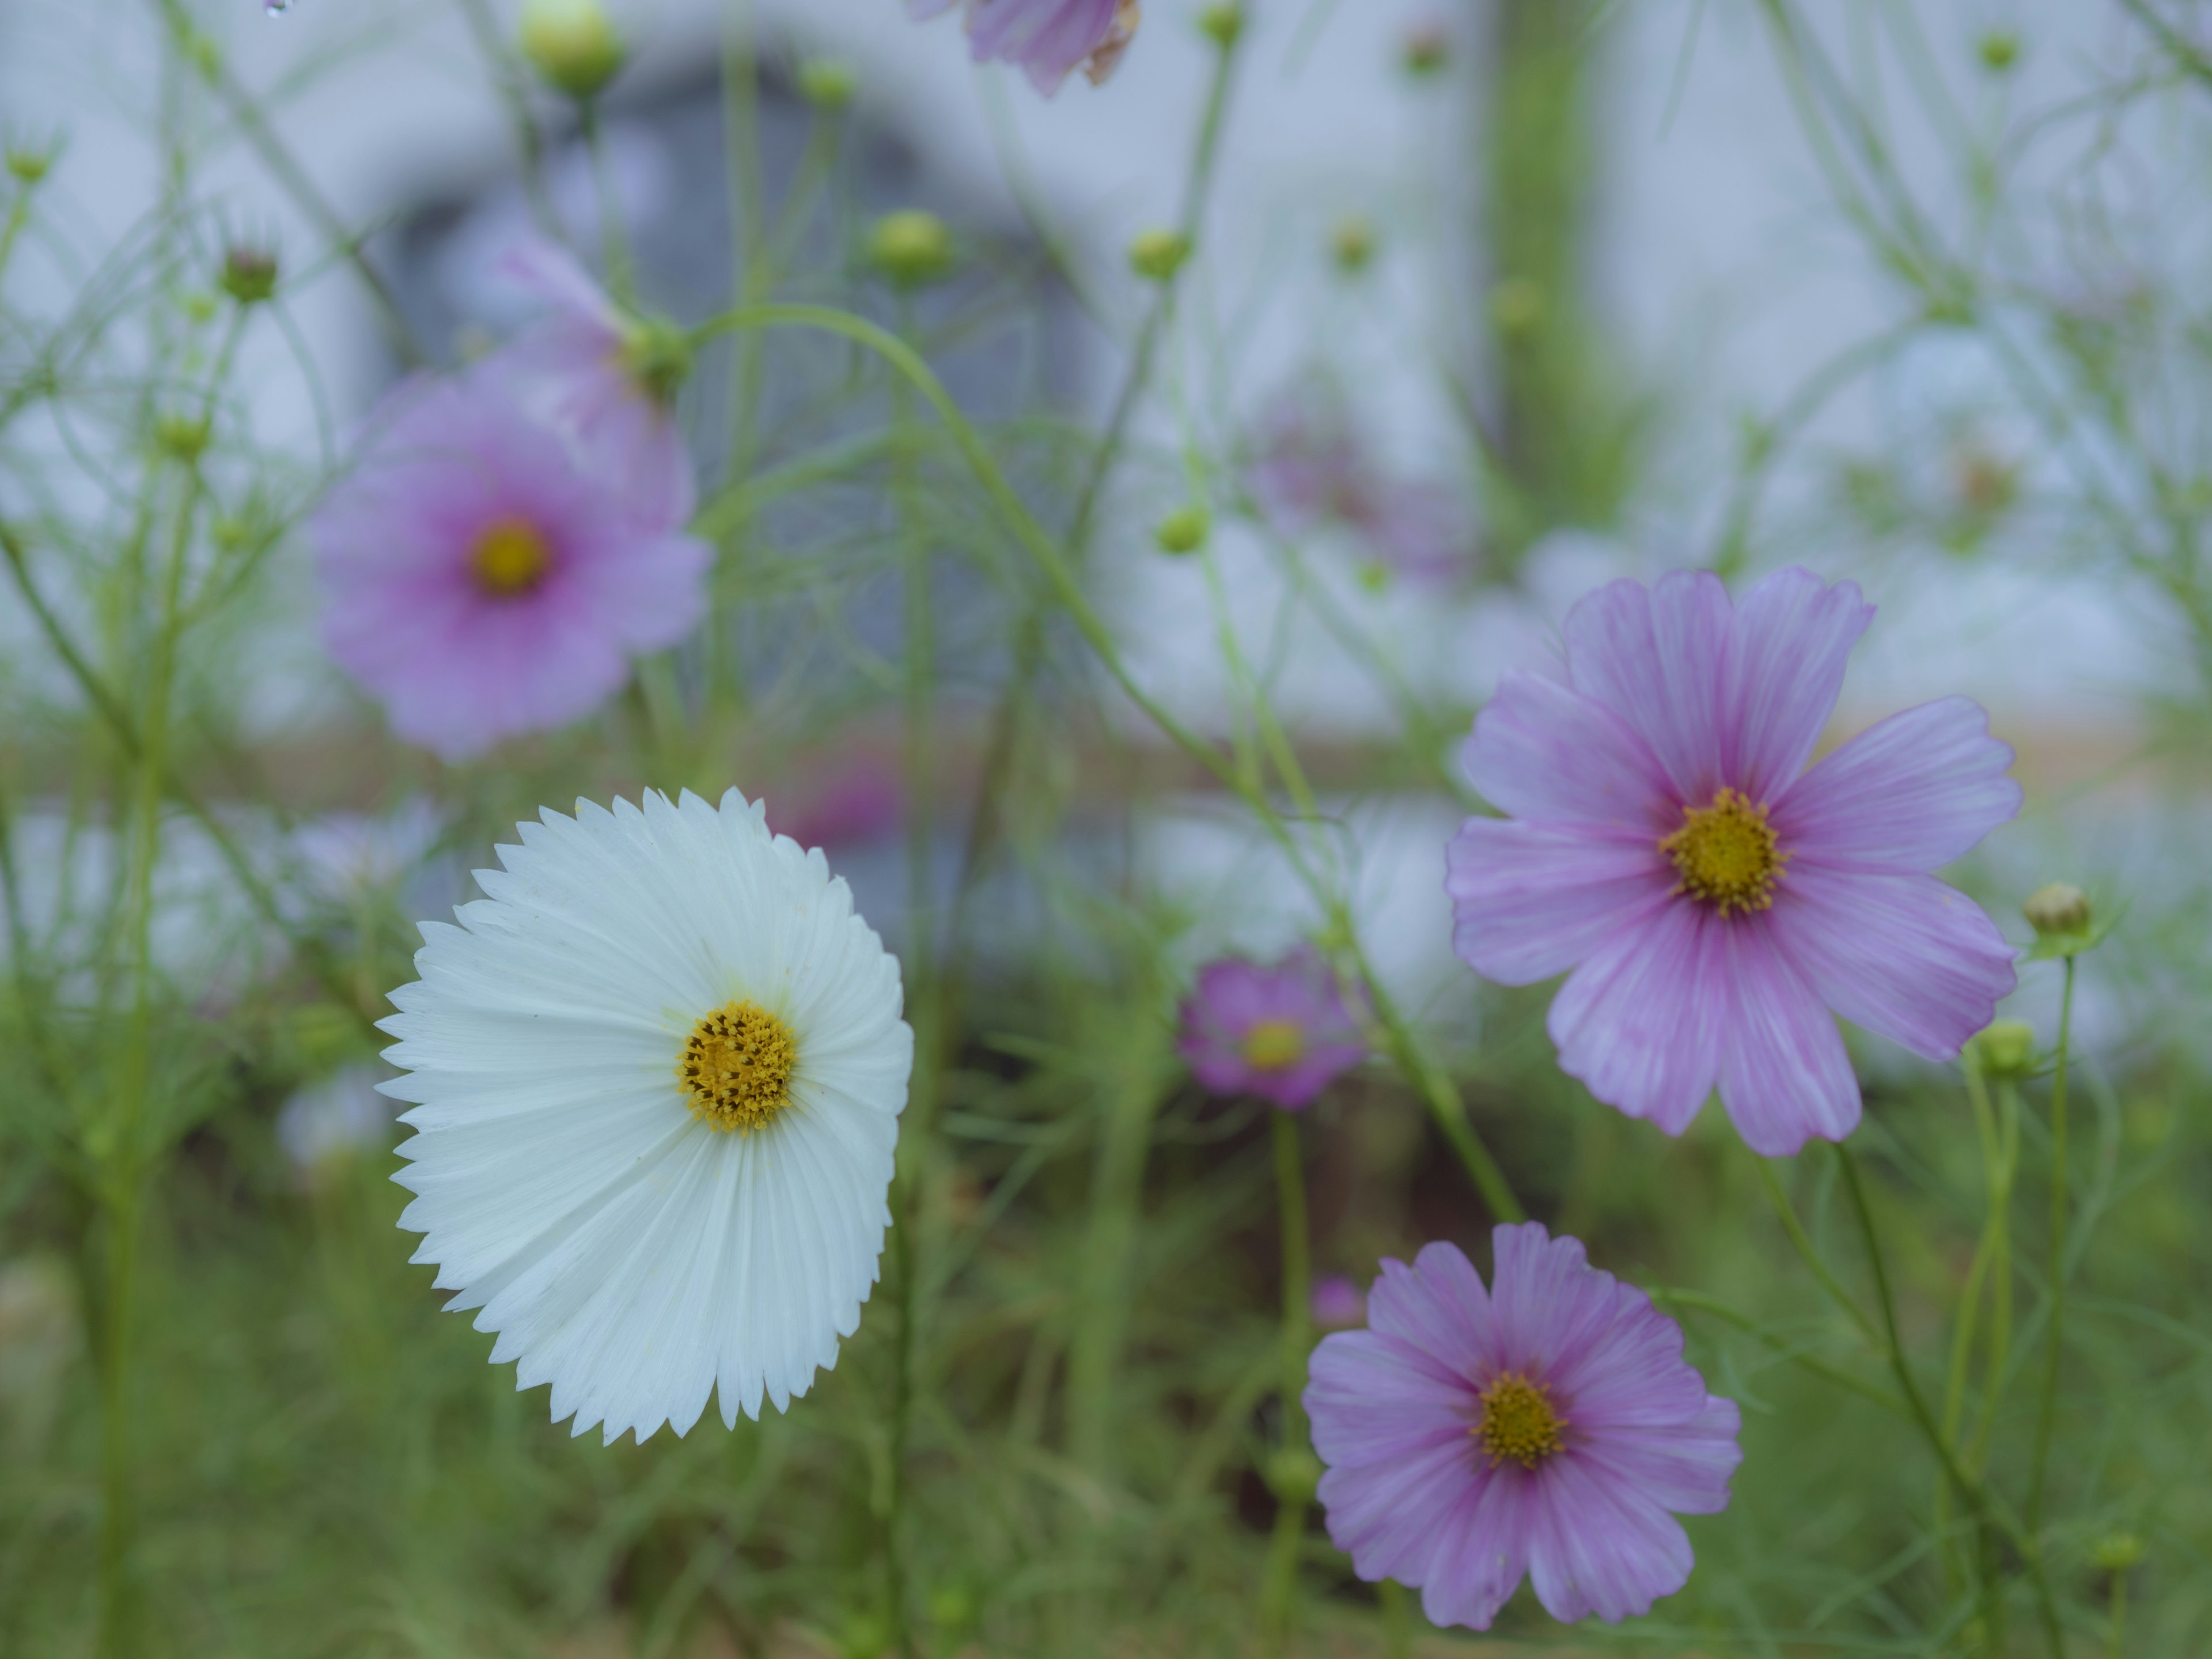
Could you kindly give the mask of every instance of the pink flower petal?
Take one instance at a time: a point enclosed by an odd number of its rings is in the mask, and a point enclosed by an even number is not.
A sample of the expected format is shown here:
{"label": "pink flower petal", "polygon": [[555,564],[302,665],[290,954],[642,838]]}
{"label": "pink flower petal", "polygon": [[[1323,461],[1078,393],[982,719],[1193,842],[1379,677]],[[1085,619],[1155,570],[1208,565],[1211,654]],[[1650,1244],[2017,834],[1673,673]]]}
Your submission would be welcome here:
{"label": "pink flower petal", "polygon": [[1431,1553],[1420,1570],[1423,1613],[1432,1625],[1486,1630],[1516,1589],[1528,1570],[1528,1545],[1535,1498],[1534,1481],[1518,1468],[1509,1465],[1490,1471],[1487,1481],[1470,1480],[1457,1503],[1436,1529]]}
{"label": "pink flower petal", "polygon": [[1810,981],[1815,994],[1838,1013],[1930,1060],[1948,1060],[1994,1017],[1996,1006],[2017,983],[2012,951],[1981,908],[1965,895],[1926,874],[1845,872],[1808,862],[1792,866],[1770,915],[1776,941]]}
{"label": "pink flower petal", "polygon": [[1724,1511],[1730,1499],[1729,1480],[1743,1459],[1740,1445],[1741,1411],[1734,1401],[1709,1395],[1693,1418],[1630,1429],[1612,1425],[1577,1450],[1579,1456],[1610,1480],[1638,1492],[1675,1514],[1706,1514]]}
{"label": "pink flower petal", "polygon": [[1575,826],[1472,817],[1447,848],[1446,891],[1455,903],[1454,950],[1476,972],[1504,984],[1533,984],[1572,968],[1623,929],[1638,927],[1667,902],[1676,874],[1649,834],[1631,838]]}
{"label": "pink flower petal", "polygon": [[1860,1091],[1836,1022],[1810,979],[1780,947],[1770,921],[1764,915],[1719,924],[1724,941],[1727,1012],[1719,1087],[1723,1104],[1747,1146],[1767,1157],[1792,1156],[1812,1137],[1841,1141],[1857,1125],[1861,1110]]}
{"label": "pink flower petal", "polygon": [[1726,993],[1723,939],[1729,926],[1704,906],[1684,899],[1662,904],[1620,929],[1571,975],[1553,1002],[1547,1024],[1564,1071],[1582,1081],[1596,1098],[1632,1116],[1649,1119],[1669,1134],[1679,1134],[1696,1115],[1719,1076]]}
{"label": "pink flower petal", "polygon": [[1483,797],[1504,813],[1519,818],[1571,822],[1632,832],[1655,841],[1679,825],[1679,804],[1669,796],[1667,775],[1636,731],[1605,705],[1555,681],[1519,670],[1505,673],[1497,694],[1481,711],[1462,752],[1466,774]]}
{"label": "pink flower petal", "polygon": [[1648,1613],[1656,1601],[1685,1586],[1694,1562],[1689,1542],[1678,1521],[1644,1494],[1609,1480],[1586,1460],[1561,1455],[1547,1461],[1539,1472],[1541,1501],[1534,1505],[1528,1547],[1530,1573],[1540,1602],[1559,1620],[1571,1623],[1594,1614],[1609,1624]]}
{"label": "pink flower petal", "polygon": [[1321,1453],[1328,1466],[1318,1488],[1329,1536],[1337,1547],[1351,1556],[1357,1574],[1370,1583],[1389,1577],[1416,1584],[1427,1578],[1445,1523],[1455,1510],[1489,1483],[1489,1472],[1463,1427],[1448,1435],[1441,1432],[1419,1450],[1389,1461],[1359,1465],[1340,1464]]}
{"label": "pink flower petal", "polygon": [[1724,699],[1730,736],[1726,759],[1729,781],[1755,802],[1769,802],[1797,779],[1834,708],[1850,651],[1875,615],[1853,582],[1828,586],[1808,570],[1790,568],[1775,572],[1756,585],[1736,608],[1734,649]]}
{"label": "pink flower petal", "polygon": [[1438,1444],[1467,1441],[1474,1397],[1464,1378],[1432,1356],[1399,1340],[1365,1329],[1332,1334],[1319,1343],[1310,1362],[1310,1381],[1304,1395],[1318,1453],[1333,1466],[1352,1468],[1402,1460]]}
{"label": "pink flower petal", "polygon": [[1571,609],[1564,625],[1570,672],[1575,688],[1602,703],[1640,736],[1673,785],[1679,802],[1705,802],[1726,781],[1722,696],[1735,623],[1726,589],[1717,577],[1705,571],[1674,571],[1649,589],[1634,580],[1620,580],[1588,595]]}
{"label": "pink flower petal", "polygon": [[2014,757],[2010,747],[1990,736],[1986,713],[1970,698],[1954,696],[1903,711],[1861,733],[1820,763],[1782,795],[1771,816],[1778,835],[1796,860],[1929,872],[1960,858],[1996,827],[2014,818],[2022,801],[2021,787],[2006,775]]}
{"label": "pink flower petal", "polygon": [[1480,1277],[1463,1253],[1447,1242],[1426,1244],[1412,1267],[1388,1259],[1370,1292],[1369,1317],[1371,1331],[1399,1340],[1434,1358],[1447,1374],[1471,1381],[1482,1370],[1496,1344],[1492,1328],[1492,1304]]}

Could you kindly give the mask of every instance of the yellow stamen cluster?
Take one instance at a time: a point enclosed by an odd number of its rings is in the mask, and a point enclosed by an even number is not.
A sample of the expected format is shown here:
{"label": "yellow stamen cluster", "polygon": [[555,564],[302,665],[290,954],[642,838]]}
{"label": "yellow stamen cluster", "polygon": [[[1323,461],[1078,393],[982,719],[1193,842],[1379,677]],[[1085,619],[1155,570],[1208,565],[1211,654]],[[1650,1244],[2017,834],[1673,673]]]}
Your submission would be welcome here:
{"label": "yellow stamen cluster", "polygon": [[471,569],[482,590],[500,599],[518,597],[537,587],[551,564],[551,553],[543,535],[532,524],[516,517],[496,520],[479,535],[471,555]]}
{"label": "yellow stamen cluster", "polygon": [[1304,1057],[1306,1046],[1304,1030],[1297,1023],[1279,1019],[1260,1020],[1247,1030],[1242,1042],[1242,1054],[1247,1064],[1260,1072],[1279,1072],[1289,1068]]}
{"label": "yellow stamen cluster", "polygon": [[1765,806],[1756,805],[1735,788],[1722,788],[1706,807],[1683,807],[1684,824],[1657,844],[1673,860],[1680,878],[1674,890],[1714,905],[1723,917],[1770,908],[1775,883],[1782,877],[1789,854],[1781,851]]}
{"label": "yellow stamen cluster", "polygon": [[730,1002],[700,1018],[686,1043],[676,1071],[692,1114],[720,1131],[754,1131],[769,1126],[789,1104],[789,1085],[799,1058],[795,1039],[786,1022],[747,1000]]}
{"label": "yellow stamen cluster", "polygon": [[1471,1432],[1493,1467],[1510,1458],[1531,1470],[1547,1457],[1561,1450],[1568,1421],[1553,1409],[1547,1388],[1515,1372],[1498,1375],[1479,1396],[1483,1415]]}

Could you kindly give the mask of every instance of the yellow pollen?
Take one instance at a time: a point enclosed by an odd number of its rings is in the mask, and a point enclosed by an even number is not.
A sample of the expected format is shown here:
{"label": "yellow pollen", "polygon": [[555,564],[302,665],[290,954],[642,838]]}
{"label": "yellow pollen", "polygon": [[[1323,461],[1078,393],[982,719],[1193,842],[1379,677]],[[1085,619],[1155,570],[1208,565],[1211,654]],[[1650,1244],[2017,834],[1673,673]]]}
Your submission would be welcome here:
{"label": "yellow pollen", "polygon": [[1674,890],[1714,905],[1723,917],[1771,907],[1774,884],[1781,878],[1790,854],[1780,850],[1765,807],[1756,805],[1735,788],[1723,788],[1703,808],[1684,806],[1684,825],[1658,842],[1659,849],[1670,856],[1680,878]]}
{"label": "yellow pollen", "polygon": [[1247,1064],[1261,1072],[1279,1072],[1295,1065],[1304,1054],[1306,1044],[1303,1028],[1291,1021],[1277,1019],[1259,1020],[1247,1030],[1242,1042],[1242,1054]]}
{"label": "yellow pollen", "polygon": [[496,598],[510,598],[526,593],[540,583],[552,560],[545,539],[536,527],[518,517],[496,520],[479,535],[471,556],[471,567],[480,588]]}
{"label": "yellow pollen", "polygon": [[718,1130],[751,1132],[769,1126],[790,1103],[788,1086],[799,1059],[793,1034],[782,1020],[748,1000],[737,1000],[715,1010],[699,1019],[685,1045],[676,1072],[692,1114]]}
{"label": "yellow pollen", "polygon": [[1563,1431],[1569,1421],[1555,1413],[1547,1388],[1515,1372],[1499,1374],[1479,1396],[1483,1412],[1480,1423],[1470,1431],[1494,1467],[1510,1458],[1531,1469],[1564,1448]]}

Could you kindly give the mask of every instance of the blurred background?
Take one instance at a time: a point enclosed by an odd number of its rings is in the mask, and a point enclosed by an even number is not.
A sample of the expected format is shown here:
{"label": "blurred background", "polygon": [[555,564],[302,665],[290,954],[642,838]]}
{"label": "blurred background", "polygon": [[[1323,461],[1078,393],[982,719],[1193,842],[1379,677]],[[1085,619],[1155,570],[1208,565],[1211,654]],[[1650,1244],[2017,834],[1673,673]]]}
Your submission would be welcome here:
{"label": "blurred background", "polygon": [[[1635,1638],[1663,1651],[1947,1653],[1928,1486],[1910,1453],[1868,1456],[1876,1413],[1791,1368],[1832,1340],[1778,1268],[1750,1158],[1701,1124],[1683,1144],[1617,1118],[1559,1076],[1541,1030],[1543,997],[1483,987],[1455,963],[1442,849],[1469,795],[1454,758],[1474,713],[1505,670],[1555,658],[1558,620],[1582,593],[1615,576],[1800,564],[1859,581],[1879,612],[1831,740],[1917,701],[1964,691],[2019,751],[2024,817],[1957,873],[2015,938],[2019,897],[2045,878],[2133,908],[2123,933],[2084,971],[2075,1040],[2092,1058],[2095,1214],[2113,1242],[2078,1378],[2072,1595],[2101,1607],[2100,1540],[2153,1539],[2128,1651],[2179,1653],[2212,1640],[2202,1313],[2188,1300],[2211,1241],[2203,1090],[2204,720],[2212,704],[2204,396],[2211,18],[2193,0],[1255,0],[1224,112],[1218,161],[1201,197],[1190,161],[1220,48],[1184,0],[1155,0],[1117,76],[1048,99],[968,52],[951,21],[911,25],[896,0],[637,0],[616,13],[635,56],[603,104],[610,192],[571,110],[520,77],[510,7],[439,0],[0,7],[0,134],[11,146],[61,141],[38,213],[4,267],[0,519],[112,522],[106,471],[143,442],[103,360],[39,348],[38,319],[119,315],[166,225],[187,250],[152,280],[175,315],[129,349],[204,362],[191,301],[228,245],[273,249],[285,270],[276,322],[243,342],[224,404],[237,536],[266,552],[258,583],[193,672],[189,774],[279,881],[289,936],[180,817],[165,834],[157,939],[171,1020],[173,1143],[155,1211],[143,1401],[150,1653],[841,1653],[871,1659],[885,1641],[870,1563],[888,1447],[872,1402],[890,1343],[873,1311],[837,1369],[788,1419],[605,1451],[550,1429],[463,1319],[443,1318],[410,1244],[368,1023],[406,975],[413,922],[464,898],[503,825],[580,793],[725,786],[766,798],[771,823],[827,850],[885,938],[941,969],[953,1058],[918,1225],[935,1323],[919,1463],[927,1513],[928,1642],[945,1653],[1242,1651],[1273,1497],[1259,1467],[1276,1410],[1265,1125],[1249,1103],[1209,1101],[1174,1061],[1170,1022],[1197,963],[1226,951],[1272,953],[1321,917],[1264,836],[1103,685],[1071,629],[1040,615],[981,498],[943,455],[921,479],[939,621],[925,799],[902,766],[899,555],[885,547],[888,471],[872,447],[896,394],[838,345],[783,337],[710,354],[684,395],[703,483],[702,532],[720,549],[708,641],[597,721],[459,772],[404,748],[323,658],[310,561],[295,532],[352,434],[417,356],[451,363],[511,334],[530,314],[496,262],[533,227],[602,241],[601,203],[618,200],[643,299],[696,323],[760,268],[747,228],[777,226],[775,293],[852,307],[911,331],[1043,517],[1080,526],[1086,577],[1138,679],[1191,726],[1224,738],[1243,720],[1240,671],[1219,645],[1232,618],[1340,838],[1347,892],[1379,974],[1449,1059],[1478,1124],[1540,1212],[1625,1278],[1696,1284],[1756,1317],[1694,1324],[1692,1357],[1744,1401],[1750,1460],[1729,1514],[1694,1526],[1701,1568]],[[98,1437],[85,1245],[98,1204],[42,1152],[27,1063],[0,1087],[0,1652],[91,1652]],[[93,721],[15,595],[0,598],[0,811],[9,823],[9,1042],[27,1052],[32,1021],[97,1046],[72,1019],[98,972],[120,860]],[[1364,1072],[1315,1115],[1310,1137],[1316,1265],[1364,1285],[1383,1257],[1490,1221],[1407,1090]],[[1981,1197],[1954,1081],[1854,1033],[1909,1256],[1942,1341]],[[867,265],[867,229],[883,213],[926,208],[952,227],[957,269],[916,295],[893,294]],[[1395,1638],[1316,1528],[1308,1540],[1314,1651],[1377,1651]],[[1196,256],[1170,308],[1127,266],[1131,240],[1194,200]],[[1213,520],[1211,561],[1165,556],[1154,526],[1188,500]],[[1132,364],[1152,364],[1118,466],[1093,467]],[[2047,1038],[2057,977],[2025,972],[2016,1006]],[[75,386],[82,406],[14,416],[40,385]],[[1513,1638],[1561,1638],[1524,1600]],[[824,98],[824,65],[850,71],[850,106]]]}

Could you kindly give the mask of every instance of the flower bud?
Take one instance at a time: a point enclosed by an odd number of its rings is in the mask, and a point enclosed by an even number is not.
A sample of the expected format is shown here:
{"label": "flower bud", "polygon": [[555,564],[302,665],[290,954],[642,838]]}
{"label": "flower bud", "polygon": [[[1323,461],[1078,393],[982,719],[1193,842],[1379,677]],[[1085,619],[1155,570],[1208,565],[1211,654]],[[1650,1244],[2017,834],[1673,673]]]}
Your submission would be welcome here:
{"label": "flower bud", "polygon": [[273,251],[244,245],[234,245],[226,250],[219,283],[225,294],[241,307],[268,301],[276,291],[279,266]]}
{"label": "flower bud", "polygon": [[628,320],[623,328],[623,365],[636,382],[663,408],[672,407],[693,365],[690,338],[677,325],[655,317]]}
{"label": "flower bud", "polygon": [[1163,553],[1177,556],[1188,555],[1200,549],[1210,538],[1210,516],[1203,507],[1193,505],[1167,514],[1154,528],[1154,541]]}
{"label": "flower bud", "polygon": [[1510,277],[1497,283],[1490,291],[1489,306],[1492,322],[1500,334],[1510,337],[1525,336],[1541,325],[1549,306],[1542,286],[1526,277]]}
{"label": "flower bud", "polygon": [[153,434],[156,446],[164,454],[188,465],[197,462],[206,448],[210,434],[208,421],[196,416],[173,413],[157,416]]}
{"label": "flower bud", "polygon": [[949,228],[934,215],[917,209],[891,212],[878,221],[869,239],[868,259],[898,287],[919,288],[944,277],[954,264],[953,243]]}
{"label": "flower bud", "polygon": [[1364,270],[1371,264],[1376,247],[1376,236],[1372,225],[1364,218],[1352,217],[1340,222],[1330,234],[1330,249],[1332,257],[1339,270],[1346,275],[1356,275]]}
{"label": "flower bud", "polygon": [[1246,20],[1243,6],[1235,0],[1218,0],[1218,3],[1209,5],[1199,16],[1199,25],[1202,32],[1224,49],[1235,45],[1241,37]]}
{"label": "flower bud", "polygon": [[2106,1534],[2093,1546],[2093,1560],[2100,1569],[2108,1572],[2124,1572],[2139,1565],[2147,1553],[2145,1540],[2135,1532],[2122,1530]]}
{"label": "flower bud", "polygon": [[526,0],[520,26],[520,47],[526,58],[549,85],[580,102],[596,97],[617,75],[626,62],[627,50],[600,0]]}
{"label": "flower bud", "polygon": [[798,67],[797,86],[803,97],[817,109],[830,113],[844,109],[852,102],[858,88],[858,73],[849,63],[836,58],[817,57],[807,58]]}
{"label": "flower bud", "polygon": [[1166,283],[1173,278],[1188,259],[1193,249],[1189,238],[1178,232],[1156,228],[1141,233],[1131,243],[1128,255],[1131,266],[1138,275],[1153,282]]}
{"label": "flower bud", "polygon": [[1314,1453],[1301,1448],[1283,1448],[1272,1454],[1267,1460],[1265,1476],[1268,1487],[1280,1503],[1304,1504],[1312,1502],[1323,1469]]}
{"label": "flower bud", "polygon": [[1441,21],[1432,21],[1419,26],[1406,36],[1402,60],[1407,73],[1417,78],[1428,78],[1437,75],[1449,66],[1451,56],[1451,41],[1449,31]]}
{"label": "flower bud", "polygon": [[2034,890],[2024,902],[2021,911],[2040,938],[2081,934],[2088,929],[2092,916],[2091,904],[2081,889],[2065,883],[2050,883]]}
{"label": "flower bud", "polygon": [[2016,1080],[2029,1076],[2034,1066],[2036,1047],[2034,1030],[2023,1022],[2008,1019],[1993,1022],[1973,1039],[1974,1060],[1984,1076]]}
{"label": "flower bud", "polygon": [[41,183],[50,172],[57,155],[57,146],[35,147],[10,143],[5,150],[5,170],[20,183],[27,187]]}
{"label": "flower bud", "polygon": [[1978,42],[1978,53],[1984,68],[1995,75],[2006,73],[2014,66],[2021,54],[2021,44],[2018,35],[2009,31],[1997,30],[1984,34]]}

